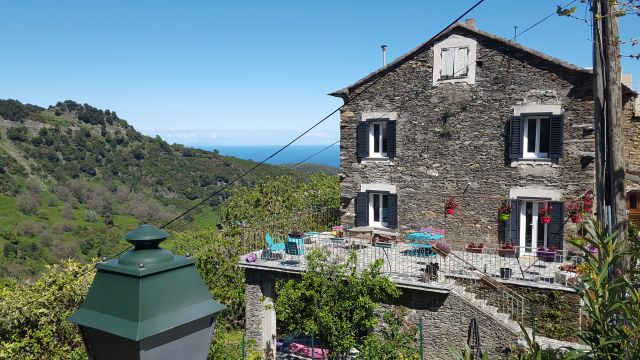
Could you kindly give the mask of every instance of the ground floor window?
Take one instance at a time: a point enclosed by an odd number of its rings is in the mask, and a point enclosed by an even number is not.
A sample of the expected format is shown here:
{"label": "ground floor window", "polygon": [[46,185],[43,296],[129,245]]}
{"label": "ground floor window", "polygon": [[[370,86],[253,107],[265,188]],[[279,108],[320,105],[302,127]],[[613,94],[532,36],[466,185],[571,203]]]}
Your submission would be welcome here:
{"label": "ground floor window", "polygon": [[545,201],[535,200],[522,200],[519,205],[520,211],[520,228],[519,245],[522,252],[534,252],[539,247],[547,247],[548,240],[549,226],[541,222],[538,215],[539,210],[545,206]]}
{"label": "ground floor window", "polygon": [[369,226],[384,227],[388,227],[388,217],[389,199],[389,195],[384,193],[375,193],[371,192],[373,193],[369,193]]}

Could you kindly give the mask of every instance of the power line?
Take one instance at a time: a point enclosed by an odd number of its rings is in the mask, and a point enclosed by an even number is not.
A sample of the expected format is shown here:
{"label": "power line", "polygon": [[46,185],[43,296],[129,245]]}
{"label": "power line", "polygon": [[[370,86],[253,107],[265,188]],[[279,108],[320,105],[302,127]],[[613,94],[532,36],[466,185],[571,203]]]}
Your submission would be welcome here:
{"label": "power line", "polygon": [[[206,197],[162,226],[164,228],[186,215],[207,201],[244,177],[265,163],[270,159],[274,157],[322,123],[339,111],[351,102],[359,97],[389,73],[391,72],[392,67],[384,68],[381,75],[364,88],[361,92],[357,93],[352,97],[344,101],[344,104],[334,110],[301,134],[272,154],[230,182]],[[486,0],[480,0],[431,38],[429,42],[436,38]],[[43,296],[24,305],[15,312],[19,311],[27,306],[40,300],[45,297]],[[103,258],[103,261],[110,260],[123,253],[128,248],[106,259]],[[79,276],[84,276],[90,272],[87,272]]]}
{"label": "power line", "polygon": [[288,167],[291,169],[295,169],[298,166],[316,156],[328,149],[332,147],[340,142],[340,140],[337,140],[337,141],[320,150],[312,155],[301,161],[292,166]]}
{"label": "power line", "polygon": [[[219,189],[168,222],[160,228],[164,228],[192,211],[196,208],[200,206],[213,197],[262,165],[308,133],[354,100],[358,98],[388,74],[390,73],[392,67],[384,68],[381,75],[364,88],[361,92],[357,93],[352,97],[344,101],[344,104],[338,107],[312,126],[275,152],[263,160],[258,163],[250,169]],[[446,27],[437,33],[430,41],[436,38],[478,6],[486,0],[480,0],[454,20]]]}

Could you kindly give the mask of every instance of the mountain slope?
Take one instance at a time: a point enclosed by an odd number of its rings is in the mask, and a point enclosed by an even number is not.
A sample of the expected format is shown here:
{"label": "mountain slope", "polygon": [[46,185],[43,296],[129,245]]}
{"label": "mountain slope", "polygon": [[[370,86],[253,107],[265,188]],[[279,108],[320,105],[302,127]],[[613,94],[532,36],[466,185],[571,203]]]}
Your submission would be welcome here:
{"label": "mountain slope", "polygon": [[[0,100],[0,195],[0,243],[0,275],[34,273],[46,263],[62,257],[87,257],[109,255],[119,248],[121,235],[138,223],[147,222],[161,225],[197,201],[228,183],[255,165],[255,162],[222,156],[217,153],[169,144],[158,137],[152,138],[141,134],[112,111],[98,109],[86,104],[64,101],[46,109],[12,100]],[[307,178],[304,173],[277,166],[265,164],[241,180],[239,184],[250,186],[262,177],[288,174],[300,179]],[[203,210],[224,200],[228,192],[223,192],[206,203]],[[203,221],[209,224],[214,223],[216,212]],[[197,212],[188,216],[199,216]]]}

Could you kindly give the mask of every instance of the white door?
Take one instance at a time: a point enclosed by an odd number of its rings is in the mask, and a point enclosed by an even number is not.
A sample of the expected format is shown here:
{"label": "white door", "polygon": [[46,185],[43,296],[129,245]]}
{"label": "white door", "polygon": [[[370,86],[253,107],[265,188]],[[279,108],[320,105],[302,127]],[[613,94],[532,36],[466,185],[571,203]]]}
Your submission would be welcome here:
{"label": "white door", "polygon": [[524,200],[520,202],[520,229],[519,244],[521,253],[530,252],[535,252],[536,249],[541,246],[547,247],[548,225],[540,222],[538,214],[539,209],[544,207],[545,203],[544,201],[536,201]]}

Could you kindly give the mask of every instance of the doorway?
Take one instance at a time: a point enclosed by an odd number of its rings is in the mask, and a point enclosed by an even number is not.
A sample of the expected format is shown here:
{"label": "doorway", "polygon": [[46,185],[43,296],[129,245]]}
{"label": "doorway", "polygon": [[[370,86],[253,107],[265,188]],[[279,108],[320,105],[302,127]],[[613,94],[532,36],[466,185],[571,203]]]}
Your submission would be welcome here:
{"label": "doorway", "polygon": [[547,247],[548,233],[548,224],[542,223],[539,219],[539,210],[544,207],[546,201],[536,200],[520,200],[520,228],[519,245],[521,253],[526,253],[535,252],[538,247],[542,246]]}

